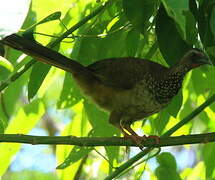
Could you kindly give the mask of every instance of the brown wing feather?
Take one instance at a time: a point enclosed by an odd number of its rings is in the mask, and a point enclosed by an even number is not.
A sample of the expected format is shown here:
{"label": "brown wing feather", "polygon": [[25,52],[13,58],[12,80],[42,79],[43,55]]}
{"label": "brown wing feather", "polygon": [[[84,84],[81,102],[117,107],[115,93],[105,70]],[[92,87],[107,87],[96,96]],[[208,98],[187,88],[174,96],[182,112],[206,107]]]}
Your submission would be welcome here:
{"label": "brown wing feather", "polygon": [[159,77],[159,73],[161,73],[166,70],[169,69],[157,63],[148,60],[131,57],[127,58],[128,57],[125,58],[116,58],[106,59],[99,61],[96,62],[92,64],[87,67],[99,80],[102,84],[117,88],[128,89],[132,88],[139,81],[144,79],[146,74],[152,72]]}

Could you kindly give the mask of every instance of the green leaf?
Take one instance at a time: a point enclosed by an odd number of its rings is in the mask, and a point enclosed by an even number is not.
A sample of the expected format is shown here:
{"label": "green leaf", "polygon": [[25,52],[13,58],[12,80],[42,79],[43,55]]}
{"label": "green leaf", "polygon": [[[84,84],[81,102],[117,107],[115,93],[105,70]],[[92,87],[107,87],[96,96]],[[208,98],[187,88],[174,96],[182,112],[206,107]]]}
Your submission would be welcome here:
{"label": "green leaf", "polygon": [[22,29],[26,29],[30,27],[31,26],[36,23],[37,18],[34,17],[36,17],[36,13],[33,9],[32,11],[32,3],[31,1],[29,8],[28,13],[26,17],[22,26]]}
{"label": "green leaf", "polygon": [[31,100],[36,94],[40,87],[43,82],[44,79],[49,71],[51,67],[52,66],[44,64],[37,62],[39,63],[36,63],[33,67],[32,72],[31,72],[29,81],[28,86],[28,99]]}
{"label": "green leaf", "polygon": [[9,87],[4,91],[4,95],[5,107],[9,116],[9,117],[13,115],[14,111],[19,103],[19,99],[23,91],[23,86],[25,85],[27,78],[28,80],[29,75],[28,71],[27,73],[15,81],[16,82],[11,83]]}
{"label": "green leaf", "polygon": [[189,11],[189,4],[188,0],[179,0],[181,1],[175,0],[162,0],[162,2],[165,8],[167,13],[170,17],[174,19],[174,20],[179,26],[179,31],[182,35],[183,39],[185,39],[186,31],[186,27],[185,29],[186,23],[186,18],[183,13]]}
{"label": "green leaf", "polygon": [[[120,156],[119,152],[120,154],[120,148],[115,146],[105,146],[105,150],[109,161],[111,164],[114,164],[114,162],[118,162]],[[116,169],[111,166],[109,166],[109,172],[113,172],[112,171]]]}
{"label": "green leaf", "polygon": [[0,56],[4,57],[5,53],[5,48],[3,44],[0,44]]}
{"label": "green leaf", "polygon": [[1,56],[0,57],[0,66],[4,67],[5,68],[9,71],[12,72],[14,70],[13,66],[8,60]]}
{"label": "green leaf", "polygon": [[181,37],[177,29],[173,20],[169,17],[168,16],[163,6],[161,5],[158,12],[156,19],[156,31],[159,48],[163,56],[167,63],[171,66],[177,63],[180,59],[187,51],[187,50],[191,48]]}
{"label": "green leaf", "polygon": [[57,166],[57,169],[63,169],[71,165],[71,164],[76,162],[83,158],[93,150],[93,148],[91,147],[85,147],[75,146],[69,154],[63,163]]}
{"label": "green leaf", "polygon": [[159,164],[159,166],[162,166],[166,168],[171,168],[172,170],[176,170],[177,166],[176,161],[174,157],[171,153],[165,152],[162,153],[156,157],[157,161]]}
{"label": "green leaf", "polygon": [[198,16],[198,13],[200,12],[198,12],[196,0],[189,0],[189,8],[191,13],[192,13],[196,20],[197,20]]}
{"label": "green leaf", "polygon": [[176,96],[174,96],[170,103],[167,107],[166,109],[168,113],[172,116],[176,118],[178,113],[179,112],[182,105],[183,100],[183,96],[182,91],[181,89]]}
{"label": "green leaf", "polygon": [[61,92],[60,97],[57,103],[57,108],[62,109],[70,107],[74,105],[79,102],[82,98],[81,91],[80,93],[80,88],[78,87],[77,86],[72,78],[72,75],[70,73],[66,73],[64,79],[64,81],[63,88]]}
{"label": "green leaf", "polygon": [[214,37],[215,37],[215,4],[214,4],[212,9],[211,12],[210,23],[210,27]]}
{"label": "green leaf", "polygon": [[215,143],[208,143],[204,145],[202,151],[203,158],[206,169],[206,179],[209,179],[213,177],[213,175],[212,177],[214,171],[215,165],[214,161],[215,161],[214,151],[215,147]]}
{"label": "green leaf", "polygon": [[215,0],[204,0],[200,6],[199,8],[199,12],[198,27],[199,32],[201,40],[204,46],[207,47],[214,46],[215,44],[215,37],[213,33],[212,32],[213,28],[212,30],[211,27],[210,22],[211,12],[213,17],[214,15],[214,8],[210,8],[213,7],[214,7],[215,1]]}
{"label": "green leaf", "polygon": [[[99,109],[93,104],[92,103],[85,100],[84,103],[85,110],[87,114],[89,120],[94,130],[93,135],[94,136],[98,136],[105,137],[112,136],[116,134],[118,135],[120,134],[119,130],[112,125],[109,124],[108,119],[108,114]],[[105,132],[104,130],[105,128]]]}
{"label": "green leaf", "polygon": [[61,13],[62,12],[58,11],[56,12],[55,12],[46,17],[37,23],[37,24],[41,24],[51,21],[60,19],[61,15]]}
{"label": "green leaf", "polygon": [[210,59],[213,65],[215,65],[215,46],[210,46],[212,47],[209,47],[206,49],[208,54],[209,54]]}
{"label": "green leaf", "polygon": [[186,24],[185,28],[186,34],[186,39],[185,37],[186,42],[190,44],[191,46],[196,44],[198,40],[198,31],[196,27],[196,21],[193,15],[190,11],[186,11],[185,10],[184,15],[186,19]]}
{"label": "green leaf", "polygon": [[[209,70],[208,71],[203,73],[201,69],[201,68],[193,70],[192,75],[191,77],[193,86],[195,91],[197,95],[205,95],[209,92],[214,92],[215,90],[215,86],[212,86],[213,83],[214,85],[215,79],[214,81],[215,74],[214,67],[210,66],[212,67],[208,67]],[[204,83],[198,83],[200,82],[206,82]]]}
{"label": "green leaf", "polygon": [[0,57],[0,81],[4,81],[10,77],[12,72],[14,71],[15,73],[14,68],[14,67],[12,63],[6,59],[7,57],[5,58],[1,56]]}
{"label": "green leaf", "polygon": [[[43,63],[38,63],[33,66],[28,86],[28,99],[30,100],[35,96],[43,82],[51,67],[52,66],[41,64]],[[40,21],[34,24],[28,28],[22,33],[23,35],[24,36],[31,40],[34,40],[33,33],[34,30],[37,25],[43,24],[47,22],[53,21],[59,19],[61,15],[61,12],[58,11],[51,14],[44,18]],[[32,17],[32,16],[28,15],[30,16],[26,19],[26,23],[29,23],[29,18],[31,21]],[[58,47],[56,47],[55,50],[58,50]]]}
{"label": "green leaf", "polygon": [[170,153],[164,152],[156,157],[157,161],[159,164],[160,165],[156,168],[155,173],[158,179],[159,180],[181,180],[180,175],[177,173],[176,168],[176,162],[174,156],[173,157]]}
{"label": "green leaf", "polygon": [[140,38],[140,34],[137,30],[133,29],[131,29],[128,33],[126,39],[125,44],[126,42],[126,48],[127,56],[134,57],[137,51],[139,43]]}
{"label": "green leaf", "polygon": [[[61,133],[61,135],[68,135],[82,136],[87,136],[91,128],[87,120],[87,118],[83,104],[83,102],[81,101],[72,107],[72,112],[73,110],[74,114],[71,121],[66,125],[64,129]],[[66,145],[64,146],[57,146],[56,152],[56,156],[58,161],[61,165],[60,166],[61,168],[66,167],[68,167],[60,171],[62,173],[66,176],[67,176],[67,173],[71,172],[71,169],[73,173],[68,178],[68,179],[74,176],[75,174],[78,170],[79,165],[81,161],[80,160],[81,156],[80,156],[74,152],[77,152],[77,146],[75,150],[71,150],[76,147],[71,145],[71,146]],[[70,153],[75,154],[76,154],[76,158],[75,156],[74,159],[72,159],[74,162],[69,161],[69,158],[68,161],[67,160],[66,164],[62,164],[69,156]],[[87,155],[88,151],[87,148],[82,148],[84,149],[80,149],[80,153],[84,154],[86,153]]]}
{"label": "green leaf", "polygon": [[[91,104],[90,104],[86,101],[85,100],[84,106],[89,120],[93,128],[92,134],[91,134],[92,136],[107,137],[111,137],[115,135],[119,136],[120,132],[117,128],[110,124],[109,123],[107,114],[97,109],[95,105]],[[118,160],[119,154],[119,147],[105,147],[107,155],[111,163],[115,162],[114,161],[114,160]]]}
{"label": "green leaf", "polygon": [[152,122],[152,127],[155,127],[156,133],[157,131],[159,135],[161,135],[164,129],[169,121],[170,117],[170,115],[165,109],[160,112],[159,113],[157,117],[158,118],[152,119],[151,124]]}
{"label": "green leaf", "polygon": [[[11,120],[5,132],[7,134],[13,133],[20,134],[27,134],[37,123],[41,118],[45,112],[44,107],[40,100],[35,100],[37,101],[33,101],[29,104],[24,107],[19,109],[19,110],[14,116]],[[0,169],[0,176],[2,176],[5,172],[13,159],[14,155],[19,151],[21,146],[20,144],[8,143],[0,144],[0,152],[1,156],[0,161],[1,164]]]}
{"label": "green leaf", "polygon": [[158,49],[158,44],[156,40],[150,48],[145,56],[146,59],[151,59],[156,53]]}
{"label": "green leaf", "polygon": [[31,26],[23,32],[23,35],[30,33],[28,32],[33,32],[36,26],[42,24],[52,21],[59,19],[60,19],[61,15],[61,12],[57,11],[58,12],[55,12],[49,15],[43,19],[36,23]]}
{"label": "green leaf", "polygon": [[127,32],[123,31],[124,32],[117,32],[106,37],[101,40],[99,49],[98,50],[100,53],[98,60],[99,59],[109,58],[114,57],[121,57],[126,56],[127,52],[126,51],[126,44],[121,42],[126,42]]}
{"label": "green leaf", "polygon": [[146,30],[146,28],[149,24],[149,19],[154,15],[157,10],[159,3],[159,1],[157,0],[123,0],[122,3],[123,3],[123,7],[125,14],[129,20],[136,29],[142,33]]}

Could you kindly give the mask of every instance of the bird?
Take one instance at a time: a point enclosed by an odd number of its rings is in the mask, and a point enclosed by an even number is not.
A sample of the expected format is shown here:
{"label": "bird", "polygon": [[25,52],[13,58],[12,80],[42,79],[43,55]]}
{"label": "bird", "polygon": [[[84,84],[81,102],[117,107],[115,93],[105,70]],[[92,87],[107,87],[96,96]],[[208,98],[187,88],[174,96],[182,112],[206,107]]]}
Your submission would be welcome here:
{"label": "bird", "polygon": [[148,137],[146,136],[140,136],[131,128],[131,124],[137,121],[148,117],[153,114],[157,113],[167,106],[182,87],[183,80],[186,74],[191,70],[206,64],[210,64],[209,58],[207,56],[202,50],[195,48],[189,49],[174,66],[167,67],[155,62],[145,59],[130,57],[110,58],[97,61],[87,66],[85,66],[76,61],[69,58],[34,41],[29,40],[22,36],[16,34],[12,34],[0,41],[4,44],[21,51],[31,56],[35,59],[44,63],[52,65],[71,73],[74,79],[84,94],[85,95],[101,108],[109,113],[109,123],[119,129],[125,138],[129,138],[139,145]]}

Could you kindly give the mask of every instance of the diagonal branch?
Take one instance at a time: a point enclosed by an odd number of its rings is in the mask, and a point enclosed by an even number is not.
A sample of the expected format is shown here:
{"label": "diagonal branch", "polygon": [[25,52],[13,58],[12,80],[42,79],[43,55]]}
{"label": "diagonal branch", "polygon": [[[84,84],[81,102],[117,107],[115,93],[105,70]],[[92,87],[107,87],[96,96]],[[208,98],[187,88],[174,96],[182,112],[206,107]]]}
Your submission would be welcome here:
{"label": "diagonal branch", "polygon": [[[0,134],[0,142],[23,143],[35,145],[47,144],[52,145],[68,145],[89,146],[130,146],[137,147],[137,144],[128,139],[126,139],[122,137],[87,137],[65,136],[35,136],[31,135],[15,134]],[[158,147],[173,146],[189,144],[197,144],[202,143],[215,142],[215,132],[212,133],[198,134],[169,137],[162,137],[161,136],[160,141],[157,145],[153,139],[149,139],[147,140],[143,143],[144,147]]]}
{"label": "diagonal branch", "polygon": [[[207,107],[212,104],[215,100],[215,95],[214,93],[211,97],[197,108],[186,117],[177,124],[172,128],[165,133],[163,134],[161,138],[163,137],[167,137],[171,135],[181,127],[185,124],[192,120],[192,119],[200,113]],[[148,147],[141,152],[137,154],[126,162],[120,166],[114,171],[107,176],[105,180],[110,180],[114,178],[120,174],[125,170],[130,167],[139,160],[143,157],[153,149],[152,147]]]}

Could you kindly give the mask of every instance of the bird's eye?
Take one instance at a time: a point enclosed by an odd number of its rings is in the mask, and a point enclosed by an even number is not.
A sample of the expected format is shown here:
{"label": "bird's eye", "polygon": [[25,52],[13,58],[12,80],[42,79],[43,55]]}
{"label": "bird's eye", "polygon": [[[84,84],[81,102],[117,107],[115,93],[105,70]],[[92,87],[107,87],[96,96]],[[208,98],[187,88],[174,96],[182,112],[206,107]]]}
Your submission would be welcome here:
{"label": "bird's eye", "polygon": [[195,59],[199,56],[198,55],[196,52],[192,52],[191,54],[191,58],[194,59]]}

